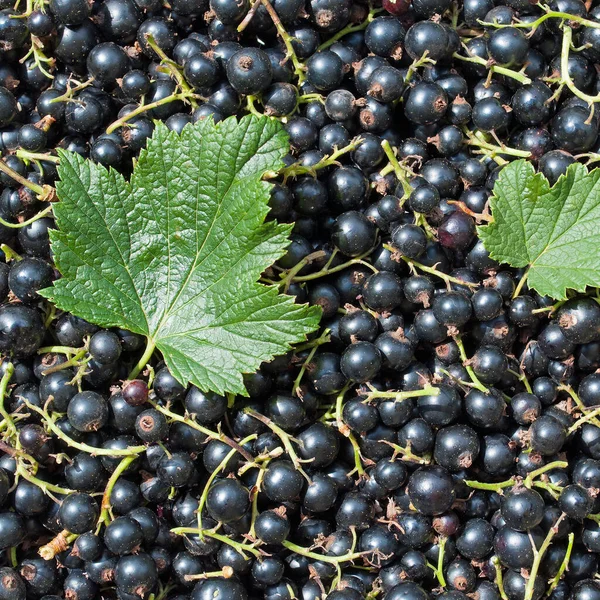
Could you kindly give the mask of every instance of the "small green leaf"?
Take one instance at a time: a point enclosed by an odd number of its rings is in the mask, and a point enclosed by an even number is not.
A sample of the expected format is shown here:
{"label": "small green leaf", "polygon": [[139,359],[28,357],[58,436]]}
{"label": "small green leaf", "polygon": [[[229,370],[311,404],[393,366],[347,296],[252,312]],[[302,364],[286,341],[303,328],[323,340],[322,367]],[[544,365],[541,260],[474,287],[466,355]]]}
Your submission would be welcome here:
{"label": "small green leaf", "polygon": [[478,228],[480,238],[493,259],[507,263],[514,267],[528,267],[527,276],[528,285],[539,293],[557,299],[565,299],[567,289],[582,291],[588,286],[600,286],[600,169],[589,172],[582,164],[574,163],[552,188],[543,175],[535,173],[534,167],[526,160],[517,160],[503,168],[494,187],[491,203],[493,223]]}
{"label": "small green leaf", "polygon": [[109,170],[71,153],[61,152],[57,190],[60,202],[54,207],[58,230],[51,232],[52,251],[62,277],[42,293],[60,308],[104,327],[121,327],[148,337],[149,343],[160,349],[172,374],[182,383],[190,382],[206,391],[245,393],[241,373],[254,372],[261,362],[283,353],[318,326],[320,310],[293,302],[292,297],[279,295],[276,287],[256,283],[262,272],[286,251],[291,225],[265,222],[271,185],[260,179],[266,170],[278,170],[289,147],[287,137],[280,124],[273,120],[248,116],[238,122],[234,117],[216,125],[210,119],[185,128],[180,136],[158,123],[128,182],[117,171]]}

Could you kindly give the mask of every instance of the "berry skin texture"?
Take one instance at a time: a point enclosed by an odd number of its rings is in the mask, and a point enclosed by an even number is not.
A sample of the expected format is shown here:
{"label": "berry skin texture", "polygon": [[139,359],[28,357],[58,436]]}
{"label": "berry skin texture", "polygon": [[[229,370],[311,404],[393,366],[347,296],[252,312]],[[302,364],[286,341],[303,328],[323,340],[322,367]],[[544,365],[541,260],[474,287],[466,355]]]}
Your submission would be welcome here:
{"label": "berry skin texture", "polygon": [[427,515],[438,515],[448,510],[454,501],[455,495],[455,491],[451,476],[445,469],[439,466],[432,466],[430,467],[421,467],[410,476],[407,491],[410,500],[418,512]]}
{"label": "berry skin texture", "polygon": [[364,382],[372,380],[380,371],[382,364],[382,358],[381,353],[375,345],[369,342],[357,342],[348,347],[342,355],[341,362],[341,368],[342,372],[347,378],[357,382]]}
{"label": "berry skin texture", "polygon": [[377,231],[375,226],[361,213],[354,211],[349,211],[337,217],[332,233],[332,240],[340,250],[344,254],[351,257],[359,256],[367,251],[374,245]]}
{"label": "berry skin texture", "polygon": [[421,82],[415,85],[411,90],[406,101],[404,110],[407,118],[414,123],[421,125],[429,125],[435,123],[441,119],[444,115],[448,106],[448,98],[446,93],[438,84]]}
{"label": "berry skin texture", "polygon": [[72,533],[81,534],[91,530],[95,526],[99,513],[98,503],[89,495],[84,493],[76,493],[68,496],[63,500],[58,513],[58,517],[59,521],[63,527]]}
{"label": "berry skin texture", "polygon": [[229,82],[238,93],[246,95],[251,94],[256,94],[266,89],[270,84],[272,80],[272,67],[269,59],[265,52],[259,49],[248,48],[237,52],[227,61],[227,77]]}

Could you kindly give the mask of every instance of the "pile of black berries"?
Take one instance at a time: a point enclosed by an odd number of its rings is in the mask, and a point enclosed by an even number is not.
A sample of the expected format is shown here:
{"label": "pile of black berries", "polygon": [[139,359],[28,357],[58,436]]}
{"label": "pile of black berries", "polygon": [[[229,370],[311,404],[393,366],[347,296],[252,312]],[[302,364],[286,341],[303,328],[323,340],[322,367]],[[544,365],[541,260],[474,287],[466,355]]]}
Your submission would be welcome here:
{"label": "pile of black berries", "polygon": [[[551,0],[548,5],[516,0],[181,0],[0,0],[0,352],[0,600],[433,600],[600,600],[600,306],[596,289],[559,303],[529,290],[523,272],[492,261],[475,229],[490,220],[488,201],[501,168],[515,159],[528,159],[553,185],[574,161],[592,164],[600,158],[600,3],[596,0]],[[300,301],[322,306],[321,328],[309,341],[244,378],[249,397],[221,396],[180,385],[156,355],[136,379],[128,376],[144,352],[144,339],[125,330],[105,330],[55,309],[37,294],[57,277],[48,240],[59,147],[126,174],[159,120],[174,132],[202,119],[220,120],[249,113],[279,119],[289,135],[290,154],[272,189],[269,218],[294,224],[288,252],[263,275]]]}

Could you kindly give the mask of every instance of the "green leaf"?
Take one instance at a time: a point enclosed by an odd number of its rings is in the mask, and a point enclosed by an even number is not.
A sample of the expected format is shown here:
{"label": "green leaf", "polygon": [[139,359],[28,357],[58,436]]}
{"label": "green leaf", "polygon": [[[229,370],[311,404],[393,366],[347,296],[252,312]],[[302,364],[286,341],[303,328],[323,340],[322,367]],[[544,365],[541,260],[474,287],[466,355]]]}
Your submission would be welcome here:
{"label": "green leaf", "polygon": [[117,171],[109,170],[71,153],[61,152],[57,190],[60,202],[54,207],[58,230],[51,232],[52,251],[62,277],[42,293],[60,308],[104,327],[119,327],[147,336],[150,344],[160,349],[172,374],[182,383],[190,382],[206,391],[245,393],[241,374],[255,371],[261,362],[283,353],[317,327],[321,312],[313,307],[294,304],[292,297],[279,295],[276,287],[256,283],[262,272],[286,251],[291,225],[265,222],[271,185],[260,179],[266,170],[278,170],[289,147],[287,137],[279,122],[250,116],[238,121],[232,118],[217,125],[210,119],[185,128],[180,136],[158,123],[128,182]]}
{"label": "green leaf", "polygon": [[589,172],[582,164],[574,163],[552,188],[544,175],[535,173],[534,167],[527,161],[517,160],[503,168],[494,187],[491,203],[493,223],[478,228],[480,238],[493,259],[517,267],[528,267],[527,284],[539,293],[557,299],[566,299],[566,289],[584,291],[587,286],[600,286],[600,169]]}

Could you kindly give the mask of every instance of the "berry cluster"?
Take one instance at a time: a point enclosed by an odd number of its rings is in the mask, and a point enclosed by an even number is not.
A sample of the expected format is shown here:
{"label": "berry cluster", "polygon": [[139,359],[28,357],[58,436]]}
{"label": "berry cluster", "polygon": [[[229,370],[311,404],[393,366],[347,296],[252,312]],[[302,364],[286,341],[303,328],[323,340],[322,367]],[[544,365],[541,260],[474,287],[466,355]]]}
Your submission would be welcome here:
{"label": "berry cluster", "polygon": [[[0,235],[4,260],[0,267],[0,599],[135,600],[431,600],[600,600],[600,303],[592,294],[557,303],[528,289],[523,272],[494,262],[477,236],[476,225],[490,220],[488,200],[500,169],[515,158],[528,158],[553,184],[574,160],[594,164],[600,144],[600,6],[596,0],[552,0],[548,6],[524,0],[357,0],[18,0],[0,0]],[[37,294],[56,278],[49,242],[59,149],[73,151],[127,175],[159,119],[175,132],[201,119],[219,120],[248,113],[280,119],[289,134],[290,152],[282,172],[265,174],[273,183],[269,218],[293,224],[290,247],[261,280],[322,309],[322,329],[309,341],[244,378],[249,397],[221,396],[180,385],[156,355],[147,364],[142,337],[123,330],[103,330],[73,315],[60,313]]]}

